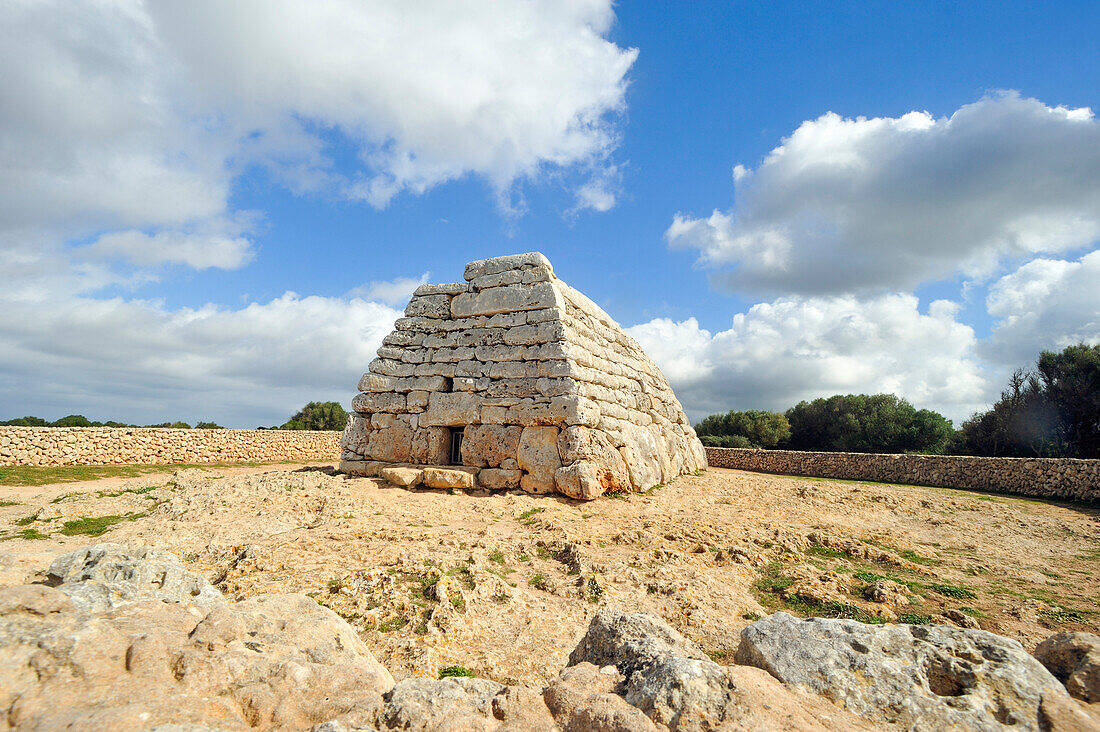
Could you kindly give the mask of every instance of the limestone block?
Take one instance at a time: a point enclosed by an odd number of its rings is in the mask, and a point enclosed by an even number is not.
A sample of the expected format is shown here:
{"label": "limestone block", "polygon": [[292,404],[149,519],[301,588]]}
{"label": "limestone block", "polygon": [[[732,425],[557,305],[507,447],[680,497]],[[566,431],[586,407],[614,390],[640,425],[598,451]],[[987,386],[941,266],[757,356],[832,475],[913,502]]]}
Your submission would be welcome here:
{"label": "limestone block", "polygon": [[359,383],[359,390],[366,392],[389,392],[396,391],[396,386],[398,382],[398,378],[379,374],[368,373],[363,375]]}
{"label": "limestone block", "polygon": [[459,362],[468,360],[472,360],[475,356],[475,350],[471,347],[457,347],[453,348],[444,348],[438,349],[430,354],[430,359],[436,362]]}
{"label": "limestone block", "polygon": [[385,412],[390,413],[402,413],[407,411],[405,395],[396,393],[360,393],[352,400],[353,411],[365,413]]}
{"label": "limestone block", "polygon": [[425,486],[432,488],[473,489],[475,482],[474,475],[465,471],[450,469],[428,467],[423,470],[423,482]]}
{"label": "limestone block", "polygon": [[402,487],[412,487],[421,483],[423,476],[423,472],[420,468],[400,467],[386,467],[381,470],[381,477],[393,484]]}
{"label": "limestone block", "polygon": [[486,390],[492,381],[488,377],[478,378],[456,377],[453,382],[453,391],[460,392],[480,392]]}
{"label": "limestone block", "polygon": [[476,278],[510,270],[540,267],[552,273],[553,269],[551,264],[545,256],[538,252],[531,252],[527,253],[517,254],[472,261],[465,266],[464,277],[468,282]]}
{"label": "limestone block", "polygon": [[508,458],[516,459],[522,428],[517,426],[483,425],[465,427],[462,445],[462,456],[464,465],[483,467],[497,467]]}
{"label": "limestone block", "polygon": [[453,378],[455,375],[455,364],[451,363],[437,363],[428,362],[416,365],[414,372],[416,376],[441,376],[447,378]]}
{"label": "limestone block", "polygon": [[559,396],[551,399],[550,404],[550,411],[561,419],[566,425],[577,425],[593,427],[598,426],[600,419],[599,407],[592,401],[582,397],[572,396]]}
{"label": "limestone block", "polygon": [[410,461],[421,465],[439,465],[448,464],[450,459],[451,435],[450,430],[445,427],[420,427],[414,431],[410,447]]}
{"label": "limestone block", "polygon": [[540,267],[530,269],[513,269],[494,274],[490,274],[477,277],[470,281],[470,286],[475,290],[480,290],[507,285],[518,284],[531,284],[537,282],[548,281],[554,277],[548,269]]}
{"label": "limestone block", "polygon": [[385,337],[383,341],[383,345],[390,346],[420,346],[425,338],[425,334],[413,331],[401,331],[395,330]]}
{"label": "limestone block", "polygon": [[565,317],[564,309],[557,307],[543,309],[530,311],[526,312],[526,322],[530,324],[552,321],[563,321]]}
{"label": "limestone block", "polygon": [[524,379],[501,379],[488,381],[484,388],[486,397],[510,397],[525,398],[539,396],[539,392],[536,388],[536,380],[531,378]]}
{"label": "limestone block", "polygon": [[486,468],[479,471],[477,478],[477,482],[480,487],[491,490],[511,490],[519,488],[523,472],[517,469]]}
{"label": "limestone block", "polygon": [[380,475],[382,470],[387,464],[378,461],[350,460],[342,460],[338,466],[338,470],[346,475],[362,477],[376,477]]}
{"label": "limestone block", "polygon": [[352,413],[349,417],[344,431],[341,436],[340,445],[342,449],[350,451],[360,455],[364,454],[369,437],[370,423],[363,415]]}
{"label": "limestone block", "polygon": [[543,282],[530,285],[512,285],[492,288],[475,293],[466,293],[455,296],[451,303],[451,312],[455,318],[530,310],[562,306],[563,300],[557,288],[551,282]]}
{"label": "limestone block", "polygon": [[504,332],[503,337],[504,343],[511,345],[529,345],[540,344],[563,339],[565,335],[565,327],[559,322],[552,321],[543,323],[513,327]]}
{"label": "limestone block", "polygon": [[649,430],[626,423],[622,427],[623,447],[618,449],[627,466],[632,488],[636,491],[645,491],[660,483],[662,478],[660,454],[663,449]]}
{"label": "limestone block", "polygon": [[457,377],[463,377],[478,378],[486,375],[487,365],[479,361],[471,360],[459,361],[455,366],[455,371],[454,375]]}
{"label": "limestone block", "polygon": [[464,392],[455,393],[439,392],[429,393],[429,399],[427,411],[423,416],[423,424],[429,426],[464,426],[478,423],[480,419],[481,407],[481,398],[475,394]]}
{"label": "limestone block", "polygon": [[[537,379],[535,386],[538,393],[544,396],[553,397],[557,396],[578,395],[582,394],[589,396],[579,385],[575,379],[567,377],[560,377],[552,378],[542,377]],[[593,385],[585,385],[589,388]]]}
{"label": "limestone block", "polygon": [[587,460],[583,460],[567,466],[562,467],[555,471],[554,482],[557,491],[572,498],[583,500],[591,500],[597,498],[606,492],[622,489],[611,485],[610,472],[594,462]]}
{"label": "limestone block", "polygon": [[376,430],[390,427],[394,424],[396,415],[387,413],[373,413],[370,418],[370,427]]}
{"label": "limestone block", "polygon": [[403,377],[412,376],[414,373],[414,365],[392,360],[379,358],[371,362],[369,369],[370,373],[380,374],[390,376]]}
{"label": "limestone block", "polygon": [[490,328],[510,328],[526,324],[529,318],[535,311],[523,311],[525,312],[503,313],[499,313],[486,318],[483,327]]}
{"label": "limestone block", "polygon": [[538,376],[538,364],[515,361],[506,361],[508,362],[493,363],[488,365],[488,376],[495,379],[506,379],[533,378]]}
{"label": "limestone block", "polygon": [[571,426],[561,431],[557,443],[562,464],[567,466],[579,462],[589,462],[597,466],[599,470],[596,480],[603,486],[602,490],[615,492],[631,490],[630,474],[622,456],[603,432],[579,426]]}
{"label": "limestone block", "polygon": [[393,463],[399,463],[410,462],[410,458],[413,430],[401,423],[397,423],[387,428],[373,431],[370,441],[370,457],[376,460]]}
{"label": "limestone block", "polygon": [[519,468],[527,472],[521,477],[521,487],[526,491],[532,493],[548,493],[554,491],[554,475],[556,470],[562,466],[557,447],[558,428],[550,426],[544,427],[530,426],[523,429],[520,438],[517,453],[517,461]]}
{"label": "limestone block", "polygon": [[411,412],[417,412],[421,411],[427,407],[429,392],[425,391],[416,390],[408,393],[406,397],[406,403],[407,409]]}
{"label": "limestone block", "polygon": [[518,461],[514,458],[507,458],[501,462],[500,467],[506,470],[513,470],[518,469]]}
{"label": "limestone block", "polygon": [[468,291],[469,286],[466,282],[460,283],[425,284],[418,287],[414,292],[414,297],[420,296],[437,295],[456,295]]}

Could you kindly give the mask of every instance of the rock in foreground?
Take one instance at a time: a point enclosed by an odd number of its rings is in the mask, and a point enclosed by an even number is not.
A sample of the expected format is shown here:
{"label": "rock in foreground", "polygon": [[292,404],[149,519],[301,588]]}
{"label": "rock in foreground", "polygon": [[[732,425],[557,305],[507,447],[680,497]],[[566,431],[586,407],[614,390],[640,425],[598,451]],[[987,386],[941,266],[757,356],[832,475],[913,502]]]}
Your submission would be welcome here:
{"label": "rock in foreground", "polygon": [[924,730],[1001,730],[1007,727],[1017,730],[1051,729],[1050,717],[1063,707],[1074,709],[1064,687],[1016,641],[984,631],[940,626],[902,625],[867,625],[855,621],[817,618],[799,619],[785,613],[776,613],[745,628],[736,662],[762,668],[781,681],[826,696],[847,709],[868,718]]}

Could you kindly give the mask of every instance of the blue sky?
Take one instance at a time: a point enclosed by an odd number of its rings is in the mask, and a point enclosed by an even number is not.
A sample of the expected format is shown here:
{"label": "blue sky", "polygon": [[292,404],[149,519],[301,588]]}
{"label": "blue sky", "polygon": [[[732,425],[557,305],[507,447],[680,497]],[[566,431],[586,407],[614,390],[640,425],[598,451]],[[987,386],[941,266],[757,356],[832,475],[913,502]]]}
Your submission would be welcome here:
{"label": "blue sky", "polygon": [[1050,348],[1100,339],[1100,127],[1092,112],[1098,107],[1100,10],[1092,3],[768,3],[446,2],[140,2],[7,2],[0,28],[0,55],[7,73],[0,84],[0,299],[0,416],[85,414],[92,419],[217,421],[232,427],[279,423],[311,398],[350,402],[356,381],[417,282],[458,280],[466,260],[537,248],[549,257],[561,277],[593,298],[636,336],[663,368],[693,419],[731,408],[783,409],[802,399],[837,393],[891,391],[959,421],[994,400],[1008,373]]}

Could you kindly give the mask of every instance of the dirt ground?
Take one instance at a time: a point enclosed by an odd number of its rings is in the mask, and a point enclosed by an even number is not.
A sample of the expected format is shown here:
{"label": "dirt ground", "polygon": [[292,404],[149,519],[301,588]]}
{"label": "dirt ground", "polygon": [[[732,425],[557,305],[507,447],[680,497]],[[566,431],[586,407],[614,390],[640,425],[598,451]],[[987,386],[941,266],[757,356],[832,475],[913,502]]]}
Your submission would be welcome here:
{"label": "dirt ground", "polygon": [[347,619],[395,676],[435,676],[441,667],[462,666],[503,683],[543,684],[558,673],[598,605],[658,613],[719,660],[733,655],[742,627],[775,609],[876,621],[947,622],[986,629],[1018,639],[1029,649],[1056,630],[1100,630],[1100,508],[954,490],[773,476],[715,468],[650,492],[583,503],[561,497],[400,489],[375,480],[338,475],[331,465],[193,469],[145,476],[28,487],[0,486],[0,585],[41,581],[52,558],[65,551],[102,541],[167,548],[234,600],[262,593],[304,592]]}

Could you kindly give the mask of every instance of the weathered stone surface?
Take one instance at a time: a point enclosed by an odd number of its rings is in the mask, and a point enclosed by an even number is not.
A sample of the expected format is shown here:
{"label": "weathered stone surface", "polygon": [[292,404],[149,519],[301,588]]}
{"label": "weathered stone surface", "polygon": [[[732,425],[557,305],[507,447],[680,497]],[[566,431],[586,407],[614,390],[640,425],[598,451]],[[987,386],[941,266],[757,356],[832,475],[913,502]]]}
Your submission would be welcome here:
{"label": "weathered stone surface", "polygon": [[456,318],[496,314],[563,306],[563,300],[557,288],[551,282],[543,282],[530,285],[513,285],[493,288],[473,293],[466,293],[455,296],[451,303],[451,314]]}
{"label": "weathered stone surface", "polygon": [[605,673],[591,663],[583,662],[566,668],[545,690],[543,695],[546,705],[564,730],[580,732],[592,731],[603,732],[656,732],[657,728],[651,720],[637,708],[632,706],[614,692],[624,678],[612,668],[607,669],[613,673]]}
{"label": "weathered stone surface", "polygon": [[356,412],[365,413],[402,413],[406,411],[406,400],[404,394],[389,392],[391,393],[360,393],[353,399],[352,406]]}
{"label": "weathered stone surface", "polygon": [[469,285],[465,282],[459,283],[425,284],[418,287],[414,292],[414,296],[439,295],[453,295],[462,293],[468,291]]}
{"label": "weathered stone surface", "polygon": [[524,427],[520,437],[517,453],[517,460],[519,468],[527,472],[521,480],[521,487],[526,491],[532,493],[548,493],[554,491],[554,474],[561,464],[557,448],[558,429],[554,427]]}
{"label": "weathered stone surface", "polygon": [[[619,672],[613,686],[607,680],[602,688],[619,693],[625,701],[662,727],[672,730],[780,730],[869,730],[874,727],[814,696],[790,690],[757,668],[721,667],[708,659],[702,651],[661,619],[647,614],[629,614],[603,607],[593,619],[585,635],[569,657],[570,668],[561,674],[564,679],[576,667],[579,677],[595,689],[603,690],[592,672],[598,665],[611,665]],[[544,696],[552,712],[565,706],[583,707],[582,692],[566,687],[565,693],[551,685]]]}
{"label": "weathered stone surface", "polygon": [[459,393],[433,392],[429,394],[428,407],[423,418],[423,424],[429,426],[464,426],[470,424],[475,424],[480,420],[481,397],[470,393]]}
{"label": "weathered stone surface", "polygon": [[391,426],[372,431],[369,444],[369,456],[376,460],[387,462],[407,463],[411,461],[411,454],[413,430],[404,423],[395,423]]}
{"label": "weathered stone surface", "polygon": [[450,296],[443,294],[425,294],[423,295],[415,295],[408,304],[404,312],[406,317],[447,318],[450,314]]}
{"label": "weathered stone surface", "polygon": [[[198,604],[179,581],[177,566],[157,550],[143,547],[121,550],[98,545],[57,559],[54,579],[72,578],[78,586],[95,581],[112,588],[112,597],[129,601],[80,606],[69,601],[73,586],[0,588],[0,707],[4,708],[6,726],[25,730],[72,729],[132,731],[158,729],[196,730],[301,729],[356,710],[373,719],[393,681],[348,623],[304,595],[262,595],[234,603]],[[169,582],[151,593],[149,582],[163,573]]]}
{"label": "weathered stone surface", "polygon": [[412,487],[421,483],[423,479],[423,471],[417,468],[397,467],[386,467],[381,470],[381,477],[394,485],[402,487]]}
{"label": "weathered stone surface", "polygon": [[813,618],[803,620],[778,612],[745,628],[737,655],[737,662],[762,668],[784,683],[822,694],[851,711],[869,718],[921,729],[1002,730],[1006,724],[1021,730],[1039,730],[1040,703],[1047,697],[1068,696],[1062,685],[1015,641],[983,631],[940,626],[898,625],[867,625],[848,620]]}
{"label": "weathered stone surface", "polygon": [[1042,641],[1035,649],[1034,656],[1060,681],[1064,684],[1071,695],[1088,703],[1100,703],[1100,636],[1084,632],[1059,632]]}
{"label": "weathered stone surface", "polygon": [[517,455],[522,428],[518,426],[486,425],[475,425],[465,428],[462,446],[462,458],[465,465],[484,467],[499,467],[503,461]]}
{"label": "weathered stone surface", "polygon": [[521,253],[473,261],[467,264],[464,271],[464,279],[471,281],[477,278],[510,270],[518,270],[539,267],[552,272],[552,265],[546,257],[538,252]]}
{"label": "weathered stone surface", "polygon": [[622,490],[611,478],[611,472],[594,461],[583,460],[557,469],[554,475],[554,483],[558,492],[575,499],[584,500],[592,500],[599,497],[607,491]]}
{"label": "weathered stone surface", "polygon": [[492,490],[510,490],[519,488],[523,471],[516,469],[492,468],[484,468],[477,473],[477,482],[480,487]]}
{"label": "weathered stone surface", "polygon": [[563,465],[569,465],[583,461],[589,461],[596,464],[602,472],[598,479],[604,491],[629,491],[631,487],[630,475],[626,463],[604,432],[579,426],[571,426],[562,430],[558,438],[558,450]]}
{"label": "weathered stone surface", "polygon": [[429,467],[425,467],[422,479],[425,486],[432,488],[449,489],[473,489],[475,482],[473,474],[460,470]]}
{"label": "weathered stone surface", "polygon": [[174,554],[149,547],[130,548],[117,544],[101,543],[61,555],[49,567],[46,580],[71,597],[76,606],[86,611],[100,611],[140,600],[186,601],[205,607],[224,602],[223,595],[204,578],[186,570]]}
{"label": "weathered stone surface", "polygon": [[448,464],[450,459],[451,433],[447,427],[421,427],[413,431],[410,447],[410,462],[426,465],[439,465]]}

